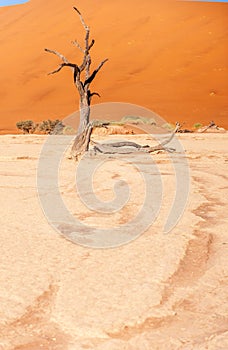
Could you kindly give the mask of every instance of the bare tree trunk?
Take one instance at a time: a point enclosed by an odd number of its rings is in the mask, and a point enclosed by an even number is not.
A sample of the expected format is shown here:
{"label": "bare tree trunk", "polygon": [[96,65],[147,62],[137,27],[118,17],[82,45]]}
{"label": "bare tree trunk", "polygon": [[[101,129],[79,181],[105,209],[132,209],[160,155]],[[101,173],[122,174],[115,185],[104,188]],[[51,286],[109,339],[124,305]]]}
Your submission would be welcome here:
{"label": "bare tree trunk", "polygon": [[86,128],[89,123],[90,117],[90,105],[88,101],[80,101],[80,120],[77,134],[79,134],[83,132]]}
{"label": "bare tree trunk", "polygon": [[90,117],[90,108],[89,101],[86,101],[86,98],[84,101],[80,101],[80,120],[78,129],[76,137],[75,137],[71,151],[71,156],[75,159],[77,160],[85,151],[88,151],[89,147],[90,138],[92,131],[92,127],[89,123]]}
{"label": "bare tree trunk", "polygon": [[78,133],[74,141],[71,151],[71,158],[73,158],[77,161],[79,157],[84,154],[84,152],[88,151],[89,147],[90,139],[93,127],[90,123],[89,123],[81,133]]}

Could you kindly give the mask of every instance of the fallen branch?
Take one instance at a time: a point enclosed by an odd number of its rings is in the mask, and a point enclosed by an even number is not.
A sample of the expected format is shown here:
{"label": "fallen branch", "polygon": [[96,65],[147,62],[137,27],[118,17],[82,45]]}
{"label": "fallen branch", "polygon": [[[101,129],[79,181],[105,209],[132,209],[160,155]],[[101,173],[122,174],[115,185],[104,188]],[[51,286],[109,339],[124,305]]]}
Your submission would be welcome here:
{"label": "fallen branch", "polygon": [[166,151],[171,152],[176,151],[172,148],[163,147],[171,142],[175,134],[178,130],[181,124],[177,123],[176,122],[176,127],[175,129],[169,138],[158,144],[154,146],[145,145],[143,146],[134,142],[126,141],[107,143],[100,144],[100,143],[93,142],[94,146],[94,151],[106,154],[113,154],[117,153],[122,154],[127,154],[135,152],[144,152],[151,153],[159,151]]}
{"label": "fallen branch", "polygon": [[208,129],[213,128],[218,130],[219,128],[215,123],[214,121],[211,121],[209,125],[203,128],[202,129],[201,133],[203,133],[207,131]]}

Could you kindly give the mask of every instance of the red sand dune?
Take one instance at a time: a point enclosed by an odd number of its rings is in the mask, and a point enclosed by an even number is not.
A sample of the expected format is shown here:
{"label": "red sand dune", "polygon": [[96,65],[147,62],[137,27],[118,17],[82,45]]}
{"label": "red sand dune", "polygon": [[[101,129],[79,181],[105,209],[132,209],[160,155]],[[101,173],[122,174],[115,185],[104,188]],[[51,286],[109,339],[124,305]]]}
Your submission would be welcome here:
{"label": "red sand dune", "polygon": [[54,0],[32,0],[28,3],[0,9],[1,74],[0,79],[0,111],[1,133],[15,131],[16,120],[31,119],[38,121],[49,118],[63,118],[77,109],[78,96],[72,82],[71,71],[66,69],[53,76],[47,76],[48,72],[56,68],[59,62],[57,58],[44,52],[45,47],[58,50],[72,60],[79,61],[80,53],[70,42],[75,39],[83,40],[84,32],[76,13],[72,10],[72,6],[78,5],[91,29],[92,36],[97,40],[93,50],[93,58],[95,66],[102,59],[108,57],[109,61],[103,68],[94,83],[94,87],[101,95],[102,99],[94,98],[94,103],[110,101],[135,103],[149,108],[170,122],[180,121],[191,127],[196,122],[207,123],[212,119],[221,126],[228,127],[228,76],[227,72],[228,56],[227,32],[228,28],[228,4],[148,0],[100,0],[95,2],[91,0],[66,1]]}

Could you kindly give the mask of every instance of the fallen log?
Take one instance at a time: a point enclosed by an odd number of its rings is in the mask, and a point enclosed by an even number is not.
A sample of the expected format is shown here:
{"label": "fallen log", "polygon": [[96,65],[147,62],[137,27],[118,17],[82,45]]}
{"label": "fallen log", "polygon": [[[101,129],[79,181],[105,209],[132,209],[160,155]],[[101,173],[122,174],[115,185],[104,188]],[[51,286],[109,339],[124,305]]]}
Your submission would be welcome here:
{"label": "fallen log", "polygon": [[155,146],[143,145],[138,144],[134,142],[126,141],[107,143],[102,143],[93,142],[94,146],[93,152],[94,150],[95,154],[97,152],[107,154],[116,154],[114,153],[123,154],[129,154],[135,152],[145,152],[150,153],[160,151],[166,151],[171,152],[176,151],[172,148],[163,147],[166,145],[172,140],[175,134],[178,130],[181,124],[177,123],[175,129],[169,138],[160,143]]}

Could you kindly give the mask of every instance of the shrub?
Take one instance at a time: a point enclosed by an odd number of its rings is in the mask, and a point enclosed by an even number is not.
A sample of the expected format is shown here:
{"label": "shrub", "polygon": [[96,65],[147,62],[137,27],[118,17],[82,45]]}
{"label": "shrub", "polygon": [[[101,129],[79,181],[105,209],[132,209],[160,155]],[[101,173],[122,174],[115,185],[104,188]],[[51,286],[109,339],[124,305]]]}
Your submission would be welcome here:
{"label": "shrub", "polygon": [[164,128],[170,131],[173,131],[175,129],[175,125],[170,123],[166,123],[162,125],[162,128]]}
{"label": "shrub", "polygon": [[22,130],[24,134],[29,133],[34,133],[38,125],[38,124],[35,123],[31,120],[26,120],[24,121],[20,121],[16,123],[16,127],[21,130]]}
{"label": "shrub", "polygon": [[110,121],[106,120],[101,120],[95,119],[91,121],[93,122],[92,123],[93,127],[101,127],[110,125]]}
{"label": "shrub", "polygon": [[136,125],[140,124],[155,125],[156,125],[156,123],[154,119],[153,118],[149,118],[140,116],[124,116],[121,120],[122,123],[136,124]]}
{"label": "shrub", "polygon": [[63,121],[57,120],[59,119],[53,120],[47,119],[49,120],[44,120],[39,126],[39,130],[45,133],[46,134],[62,134],[63,128],[64,130],[64,126],[62,122]]}
{"label": "shrub", "polygon": [[119,121],[115,121],[109,120],[111,121],[105,120],[98,120],[94,119],[93,121],[92,119],[92,123],[93,127],[99,127],[114,126],[123,126],[124,124],[123,122]]}
{"label": "shrub", "polygon": [[202,126],[202,124],[200,123],[196,123],[192,126],[196,129],[203,127]]}
{"label": "shrub", "polygon": [[77,132],[76,131],[72,126],[68,125],[64,127],[62,131],[62,134],[65,135],[76,135]]}

